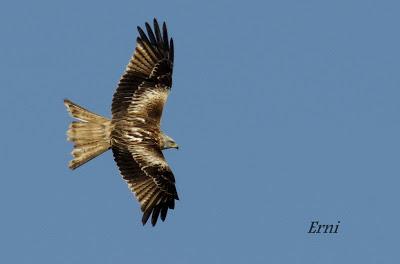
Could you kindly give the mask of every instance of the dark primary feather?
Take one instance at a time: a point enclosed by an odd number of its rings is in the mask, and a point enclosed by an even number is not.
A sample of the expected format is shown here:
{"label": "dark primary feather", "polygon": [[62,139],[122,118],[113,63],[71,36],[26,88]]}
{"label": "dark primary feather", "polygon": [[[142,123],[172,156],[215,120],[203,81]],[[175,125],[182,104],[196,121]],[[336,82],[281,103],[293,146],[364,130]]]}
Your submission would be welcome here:
{"label": "dark primary feather", "polygon": [[138,26],[137,29],[139,33],[140,37],[139,39],[140,39],[148,43],[150,43],[150,42],[147,36],[142,29],[142,28]]}
{"label": "dark primary feather", "polygon": [[148,25],[150,24],[146,22],[145,25],[150,41],[153,46],[157,46],[157,41],[152,29],[150,25]]}
{"label": "dark primary feather", "polygon": [[169,50],[169,42],[167,29],[166,24],[167,23],[163,22],[163,44],[164,44],[163,46],[164,50]]}
{"label": "dark primary feather", "polygon": [[172,62],[173,64],[174,60],[174,45],[172,37],[170,40],[170,56],[169,58]]}
{"label": "dark primary feather", "polygon": [[156,20],[154,20],[154,28],[157,44],[160,49],[164,51],[162,46],[163,42],[161,35],[159,26]]}

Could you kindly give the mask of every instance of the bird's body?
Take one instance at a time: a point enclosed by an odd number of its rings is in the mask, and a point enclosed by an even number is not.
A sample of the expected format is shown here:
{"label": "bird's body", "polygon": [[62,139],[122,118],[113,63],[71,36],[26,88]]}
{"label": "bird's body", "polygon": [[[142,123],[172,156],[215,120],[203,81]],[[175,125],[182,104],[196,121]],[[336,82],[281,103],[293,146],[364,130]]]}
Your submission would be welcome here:
{"label": "bird's body", "polygon": [[168,96],[172,83],[172,74],[174,51],[172,38],[169,41],[165,22],[161,31],[156,20],[154,18],[154,32],[148,23],[146,23],[147,34],[138,26],[139,35],[135,51],[120,81],[113,98],[111,110],[113,115],[111,120],[91,112],[68,100],[64,100],[65,105],[72,116],[80,121],[72,122],[68,131],[68,139],[74,143],[74,149],[72,153],[74,158],[68,166],[73,170],[106,151],[112,149],[114,157],[122,176],[140,203],[143,214],[142,221],[144,225],[151,215],[151,221],[154,226],[159,216],[164,222],[168,209],[174,209],[175,201],[178,197],[175,185],[175,178],[162,153],[161,149],[178,148],[174,140],[161,131],[160,124],[163,108]]}

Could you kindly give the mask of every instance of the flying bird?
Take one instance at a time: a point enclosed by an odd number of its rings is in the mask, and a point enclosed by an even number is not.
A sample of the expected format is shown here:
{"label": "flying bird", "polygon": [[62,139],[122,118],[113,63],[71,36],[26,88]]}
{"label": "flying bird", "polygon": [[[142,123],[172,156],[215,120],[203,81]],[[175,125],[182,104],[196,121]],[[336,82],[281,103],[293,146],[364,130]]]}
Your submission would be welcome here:
{"label": "flying bird", "polygon": [[153,28],[146,21],[145,25],[147,34],[141,27],[137,27],[139,34],[137,38],[135,51],[124,72],[113,96],[111,108],[112,116],[111,120],[107,118],[93,113],[65,98],[64,103],[71,116],[78,120],[71,123],[67,132],[67,139],[75,144],[72,153],[73,159],[69,164],[69,168],[75,169],[101,154],[111,149],[120,173],[139,202],[143,213],[142,222],[144,226],[150,217],[153,227],[157,222],[159,216],[163,222],[166,218],[168,209],[175,209],[175,200],[179,200],[175,185],[175,178],[162,152],[163,149],[174,148],[178,149],[178,146],[173,139],[162,132],[160,126],[163,109],[171,88],[174,57],[174,47],[172,38],[169,38],[165,21],[161,29],[156,19],[154,19]]}

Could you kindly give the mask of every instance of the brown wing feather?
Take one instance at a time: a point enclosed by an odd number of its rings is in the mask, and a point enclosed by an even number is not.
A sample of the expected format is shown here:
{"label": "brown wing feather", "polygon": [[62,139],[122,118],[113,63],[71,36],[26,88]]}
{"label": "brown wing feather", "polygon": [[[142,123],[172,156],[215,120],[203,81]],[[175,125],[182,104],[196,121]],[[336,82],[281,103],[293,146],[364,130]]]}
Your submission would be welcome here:
{"label": "brown wing feather", "polygon": [[[174,209],[174,200],[178,198],[176,192],[173,176],[169,169],[159,168],[155,165],[151,165],[146,172],[141,169],[142,166],[135,160],[130,151],[116,147],[112,147],[114,158],[118,166],[123,178],[127,181],[129,187],[140,203],[143,214],[142,220],[143,226],[148,220],[151,214],[152,216],[151,222],[154,227],[160,215],[161,220],[164,221],[166,217],[168,209]],[[173,177],[168,180],[159,180],[158,178],[163,176],[163,171],[169,171],[164,173]],[[148,172],[152,171],[160,171],[149,176]],[[172,196],[171,192],[176,194]],[[170,192],[164,191],[166,190],[170,190]]]}
{"label": "brown wing feather", "polygon": [[135,160],[146,174],[151,177],[159,189],[170,195],[175,199],[179,199],[176,191],[175,184],[175,178],[160,149],[155,143],[149,140],[147,141],[143,141],[139,143],[130,145],[129,150]]}
{"label": "brown wing feather", "polygon": [[[112,108],[113,119],[118,118],[126,114],[128,107],[136,102],[132,102],[134,94],[142,87],[145,81],[146,87],[156,89],[162,87],[166,89],[170,88],[172,84],[173,58],[173,49],[172,38],[168,40],[168,35],[165,23],[163,25],[161,34],[157,20],[154,18],[154,32],[150,25],[146,23],[147,34],[138,26],[139,35],[134,53],[123,74],[113,97]],[[171,43],[168,46],[168,41]]]}

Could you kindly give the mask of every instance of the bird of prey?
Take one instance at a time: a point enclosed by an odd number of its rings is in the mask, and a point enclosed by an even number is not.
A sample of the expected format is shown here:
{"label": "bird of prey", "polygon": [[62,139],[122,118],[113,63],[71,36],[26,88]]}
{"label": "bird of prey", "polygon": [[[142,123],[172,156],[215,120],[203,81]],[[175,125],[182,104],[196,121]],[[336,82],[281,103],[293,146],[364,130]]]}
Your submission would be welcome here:
{"label": "bird of prey", "polygon": [[161,29],[156,19],[154,19],[153,29],[149,23],[145,23],[147,35],[143,29],[137,26],[139,34],[137,38],[135,51],[124,72],[113,96],[111,108],[112,114],[111,120],[107,118],[91,112],[65,98],[64,103],[71,116],[78,120],[71,123],[67,132],[68,140],[75,144],[72,153],[73,159],[69,164],[69,168],[75,169],[108,150],[112,150],[115,161],[123,178],[140,203],[143,214],[142,219],[143,226],[151,218],[151,224],[155,225],[159,217],[164,221],[167,215],[168,209],[174,209],[175,200],[179,200],[175,185],[175,178],[162,153],[162,149],[179,148],[173,139],[162,132],[160,126],[163,108],[171,88],[174,57],[174,47],[172,38],[169,38],[165,21]]}

